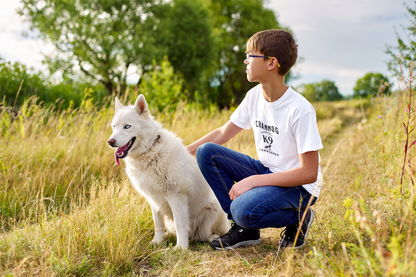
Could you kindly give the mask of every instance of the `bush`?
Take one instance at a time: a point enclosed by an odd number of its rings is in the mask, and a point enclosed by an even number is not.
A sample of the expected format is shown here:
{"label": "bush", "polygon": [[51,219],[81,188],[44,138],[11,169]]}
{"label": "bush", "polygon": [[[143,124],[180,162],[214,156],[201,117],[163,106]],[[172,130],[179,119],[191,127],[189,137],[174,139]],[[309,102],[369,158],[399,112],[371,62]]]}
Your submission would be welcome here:
{"label": "bush", "polygon": [[306,84],[301,86],[300,90],[305,97],[306,98],[310,101],[312,102],[321,101],[334,101],[343,100],[343,96],[339,93],[338,89],[334,82],[326,80],[321,81],[323,82],[318,83]]}
{"label": "bush", "polygon": [[[160,112],[166,109],[169,111],[176,110],[177,104],[181,101],[186,101],[188,91],[183,87],[184,81],[182,77],[178,75],[175,75],[173,68],[165,56],[160,66],[156,65],[155,61],[153,65],[153,71],[143,74],[139,87],[139,92],[143,94],[149,100],[150,100],[153,107],[157,107],[158,111]],[[132,103],[136,99],[130,99]]]}
{"label": "bush", "polygon": [[2,99],[6,105],[11,106],[15,104],[19,106],[23,104],[24,100],[33,95],[38,95],[41,99],[48,95],[48,89],[45,81],[40,72],[35,72],[33,68],[27,68],[26,65],[17,62],[15,63],[7,62],[0,57],[0,94]]}
{"label": "bush", "polygon": [[380,73],[373,73],[369,72],[363,77],[357,80],[355,87],[353,88],[354,94],[353,92],[353,97],[357,98],[362,97],[369,97],[373,96],[377,94],[390,94],[391,90],[391,86],[387,77],[386,77]]}
{"label": "bush", "polygon": [[13,63],[6,61],[0,57],[0,92],[1,100],[5,106],[12,106],[19,107],[23,105],[26,100],[33,96],[37,96],[37,103],[52,104],[59,102],[57,107],[64,109],[70,106],[77,107],[80,105],[86,90],[95,92],[92,95],[94,101],[102,102],[103,98],[106,93],[105,89],[100,85],[93,85],[85,83],[79,83],[66,79],[56,84],[51,82],[40,72],[26,66],[18,62]]}

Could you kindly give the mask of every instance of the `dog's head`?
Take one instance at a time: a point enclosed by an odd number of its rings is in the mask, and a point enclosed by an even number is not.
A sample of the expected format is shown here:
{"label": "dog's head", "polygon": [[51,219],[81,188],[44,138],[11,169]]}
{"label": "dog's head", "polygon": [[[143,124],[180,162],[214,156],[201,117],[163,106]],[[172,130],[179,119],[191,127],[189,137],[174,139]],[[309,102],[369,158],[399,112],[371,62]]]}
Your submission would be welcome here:
{"label": "dog's head", "polygon": [[160,128],[160,124],[153,120],[153,119],[149,112],[147,103],[144,96],[141,93],[133,106],[123,106],[119,100],[115,97],[115,113],[111,125],[113,132],[108,141],[109,146],[116,148],[115,153],[115,158],[118,165],[120,165],[119,160],[128,156],[129,155],[139,154],[144,152],[151,147]]}

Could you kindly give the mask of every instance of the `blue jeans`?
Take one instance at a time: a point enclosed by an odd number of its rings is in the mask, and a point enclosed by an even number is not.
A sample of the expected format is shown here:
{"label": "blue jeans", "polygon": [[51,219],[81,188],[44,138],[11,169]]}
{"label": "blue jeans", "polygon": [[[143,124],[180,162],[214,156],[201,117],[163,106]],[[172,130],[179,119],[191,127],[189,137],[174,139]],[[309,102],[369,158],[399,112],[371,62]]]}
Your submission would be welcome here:
{"label": "blue jeans", "polygon": [[[229,192],[234,183],[252,175],[273,173],[259,161],[249,156],[219,145],[212,143],[207,143],[200,146],[197,151],[196,156],[199,168],[218,199],[224,211],[228,214],[228,218],[243,228],[254,229],[258,229],[272,227],[280,228],[286,226],[298,224],[301,218],[311,196],[302,186],[292,187],[283,187],[271,186],[257,187],[246,192],[238,197],[232,202],[229,196]],[[312,205],[316,202],[315,196],[312,201]]]}

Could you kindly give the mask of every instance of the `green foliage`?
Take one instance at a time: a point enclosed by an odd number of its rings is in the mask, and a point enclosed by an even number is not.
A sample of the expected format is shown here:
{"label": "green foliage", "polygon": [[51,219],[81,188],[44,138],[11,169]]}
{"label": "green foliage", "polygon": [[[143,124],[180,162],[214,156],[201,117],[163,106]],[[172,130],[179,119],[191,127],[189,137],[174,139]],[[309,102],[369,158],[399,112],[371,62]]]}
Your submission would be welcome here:
{"label": "green foliage", "polygon": [[61,70],[64,77],[75,78],[78,68],[86,77],[100,82],[110,94],[117,90],[118,93],[124,93],[127,86],[127,72],[136,67],[138,73],[143,74],[152,69],[154,60],[158,63],[162,63],[162,59],[166,54],[175,69],[193,88],[197,86],[206,69],[209,62],[213,60],[215,42],[212,38],[212,24],[208,9],[199,1],[181,0],[167,3],[154,0],[94,1],[85,0],[77,1],[65,1],[47,0],[40,4],[36,1],[30,0],[23,0],[23,6],[19,12],[26,20],[31,22],[33,29],[39,29],[40,37],[53,43],[58,52],[45,58],[52,73]]}
{"label": "green foliage", "polygon": [[102,86],[82,83],[77,83],[70,80],[64,80],[56,84],[51,82],[40,72],[26,66],[18,62],[12,63],[0,58],[0,94],[1,100],[5,106],[14,106],[18,107],[22,105],[31,97],[36,96],[37,102],[42,102],[48,105],[53,104],[58,102],[58,108],[66,108],[70,106],[77,107],[81,104],[85,91],[89,90],[95,102],[100,102],[103,100],[104,90]]}
{"label": "green foliage", "polygon": [[300,90],[305,97],[306,98],[310,101],[312,102],[321,101],[335,101],[342,100],[343,96],[339,93],[338,89],[334,82],[326,80],[321,81],[323,82],[317,83],[307,84],[300,86]]}
{"label": "green foliage", "polygon": [[354,94],[353,92],[353,97],[367,97],[372,96],[378,94],[389,94],[391,91],[391,86],[387,77],[386,77],[380,73],[373,73],[369,72],[363,77],[357,80],[355,87],[353,88]]}
{"label": "green foliage", "polygon": [[[153,61],[160,64],[166,54],[176,73],[180,74],[190,92],[187,96],[194,100],[202,94],[202,99],[208,99],[212,102],[217,102],[222,106],[230,106],[233,102],[238,103],[242,100],[246,92],[255,85],[247,82],[243,63],[246,41],[254,33],[265,29],[280,28],[275,13],[270,9],[264,8],[264,0],[229,0],[225,1],[213,0],[181,0],[169,1],[147,0],[105,0],[93,1],[87,0],[69,1],[46,0],[41,2],[34,0],[22,0],[22,6],[18,11],[21,16],[32,25],[32,30],[38,30],[39,37],[52,43],[57,51],[45,58],[51,72],[61,71],[65,79],[76,79],[81,71],[88,80],[94,80],[100,82],[110,94],[114,92],[124,93],[127,87],[127,73],[136,70],[141,76],[153,68]],[[286,81],[291,79],[288,73]]]}
{"label": "green foliage", "polygon": [[[242,100],[246,92],[256,84],[247,82],[244,68],[245,46],[247,39],[256,32],[266,29],[281,28],[273,11],[264,7],[264,0],[181,0],[169,1],[147,0],[105,0],[93,1],[87,0],[69,1],[46,0],[41,2],[34,0],[22,0],[22,7],[17,11],[25,20],[31,23],[32,30],[37,30],[38,36],[54,45],[57,52],[45,57],[51,73],[61,72],[65,80],[78,79],[81,71],[87,81],[94,80],[104,86],[108,93],[125,93],[127,86],[127,75],[133,70],[142,75],[153,69],[153,60],[158,64],[162,63],[163,57],[167,56],[176,73],[182,77],[189,92],[187,97],[194,100],[199,97],[206,101],[216,102],[221,106],[229,106]],[[291,74],[287,74],[286,81],[291,78]]]}
{"label": "green foliage", "polygon": [[408,12],[408,17],[410,20],[410,24],[406,27],[402,27],[406,35],[404,40],[396,31],[398,46],[391,46],[387,45],[386,48],[385,53],[391,56],[391,60],[387,64],[389,70],[397,76],[401,76],[398,58],[397,56],[400,55],[402,60],[402,64],[404,64],[406,68],[410,68],[406,61],[412,61],[416,60],[416,8],[412,10],[409,6],[405,5]]}
{"label": "green foliage", "polygon": [[[186,100],[187,91],[183,87],[184,81],[179,74],[175,74],[173,68],[166,57],[158,67],[154,60],[153,70],[143,75],[139,87],[139,92],[146,96],[151,102],[152,107],[157,107],[158,111],[160,112],[166,109],[170,111],[175,110],[179,102]],[[130,99],[133,101],[136,99]]]}
{"label": "green foliage", "polygon": [[143,69],[146,65],[151,65],[152,57],[159,55],[159,48],[154,46],[155,37],[153,34],[157,19],[152,15],[159,6],[155,0],[125,0],[121,1],[113,0],[89,1],[91,0],[69,1],[47,0],[41,2],[34,0],[22,0],[22,7],[19,11],[20,15],[32,24],[32,29],[38,29],[40,37],[52,43],[58,52],[45,57],[52,73],[60,69],[65,77],[74,76],[77,67],[89,77],[102,83],[111,94],[115,89],[117,83],[120,87],[120,91],[124,91],[126,87],[127,72],[133,64]]}
{"label": "green foliage", "polygon": [[[47,85],[40,72],[35,72],[32,68],[28,68],[24,65],[17,62],[15,63],[7,62],[0,57],[0,92],[1,100],[5,99],[5,104],[9,106],[13,106],[16,100],[16,105],[20,106],[23,103],[24,99],[36,94],[43,98],[49,95]],[[20,97],[15,99],[19,90]]]}
{"label": "green foliage", "polygon": [[213,24],[210,16],[210,12],[204,4],[198,0],[176,0],[165,18],[162,19],[161,26],[158,31],[157,39],[160,40],[160,45],[166,46],[168,60],[172,65],[176,72],[180,73],[192,89],[197,89],[204,81],[204,77],[208,71],[208,69],[212,67],[215,56],[215,42],[213,36]]}
{"label": "green foliage", "polygon": [[27,66],[18,62],[12,63],[0,58],[0,94],[1,100],[5,106],[13,106],[20,107],[28,99],[33,96],[36,96],[38,103],[42,102],[46,104],[51,104],[59,102],[59,108],[67,108],[71,102],[74,107],[78,107],[81,103],[84,90],[88,88],[94,90],[94,101],[101,101],[102,99],[103,90],[101,86],[92,85],[80,83],[75,83],[69,80],[64,80],[57,84],[47,81],[47,79],[42,73],[31,68],[27,68]]}
{"label": "green foliage", "polygon": [[203,0],[207,3],[212,15],[214,26],[215,38],[217,46],[217,56],[215,62],[215,67],[210,76],[210,83],[217,86],[217,94],[212,96],[214,101],[219,103],[222,106],[229,106],[233,99],[237,104],[242,100],[246,92],[256,84],[249,83],[246,78],[245,66],[243,62],[245,58],[246,41],[256,32],[267,29],[283,28],[279,24],[275,14],[271,9],[265,8],[263,0]]}

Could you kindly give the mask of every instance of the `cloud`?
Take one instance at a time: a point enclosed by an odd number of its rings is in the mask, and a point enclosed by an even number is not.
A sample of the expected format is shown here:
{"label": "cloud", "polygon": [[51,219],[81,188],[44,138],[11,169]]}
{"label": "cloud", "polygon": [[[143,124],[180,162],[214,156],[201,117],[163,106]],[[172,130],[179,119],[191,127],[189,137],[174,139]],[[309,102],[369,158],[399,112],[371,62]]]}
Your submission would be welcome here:
{"label": "cloud", "polygon": [[361,17],[359,21],[360,21],[360,24],[378,24],[389,25],[394,24],[401,21],[406,18],[405,14],[401,12],[397,12],[394,14],[389,13],[383,14],[369,15]]}
{"label": "cloud", "polygon": [[334,81],[343,95],[352,94],[356,81],[369,72],[378,72],[390,77],[386,63],[391,58],[385,53],[386,45],[397,45],[396,31],[401,31],[400,25],[406,26],[410,24],[406,8],[402,1],[411,7],[415,6],[413,0],[403,0],[399,2],[390,0],[354,0],[344,1],[322,0],[294,0],[290,1],[272,0],[266,5],[278,14],[279,23],[290,28],[294,33],[299,45],[299,56],[304,57],[304,62],[297,65],[295,69],[300,73],[300,78],[292,83],[298,83],[320,82],[324,79]]}
{"label": "cloud", "polygon": [[51,51],[52,47],[51,45],[32,38],[23,36],[22,32],[28,32],[30,27],[29,23],[22,21],[19,15],[17,15],[16,10],[20,5],[18,0],[9,0],[0,10],[0,41],[2,42],[0,45],[0,56],[11,62],[19,62],[25,64],[30,67],[34,67],[36,69],[44,71],[47,67],[42,64],[43,57],[42,52],[46,52]]}

